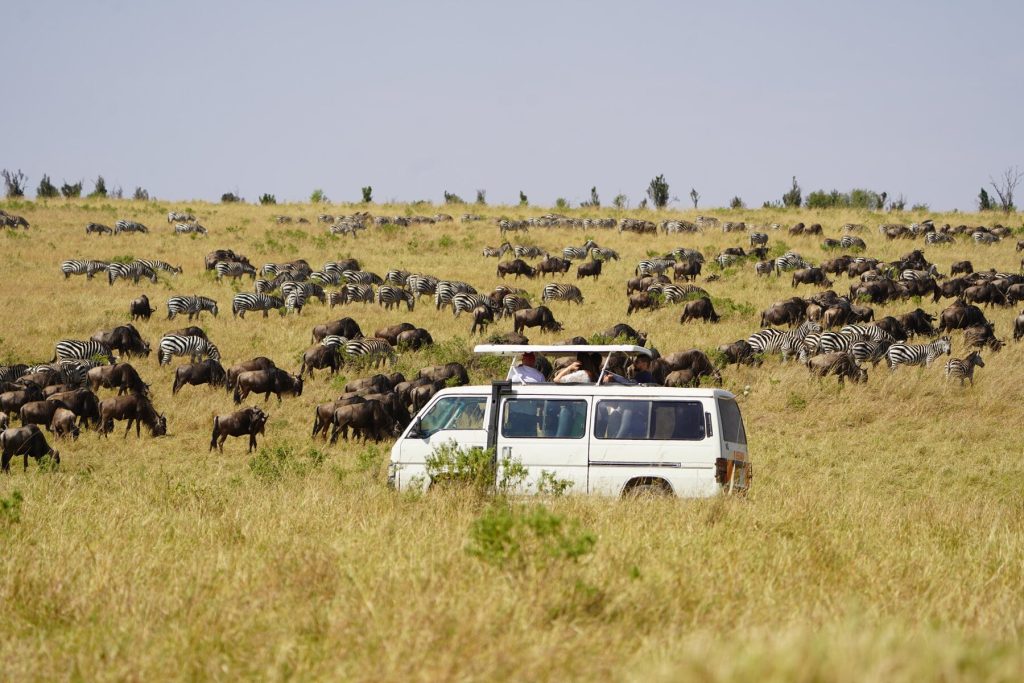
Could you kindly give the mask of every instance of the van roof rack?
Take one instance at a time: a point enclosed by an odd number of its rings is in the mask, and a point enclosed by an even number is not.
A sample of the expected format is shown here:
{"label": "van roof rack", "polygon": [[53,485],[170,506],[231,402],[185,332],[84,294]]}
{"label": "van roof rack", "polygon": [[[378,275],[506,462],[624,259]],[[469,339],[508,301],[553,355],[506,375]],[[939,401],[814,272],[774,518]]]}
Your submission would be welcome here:
{"label": "van roof rack", "polygon": [[541,345],[535,344],[519,345],[481,344],[474,347],[474,353],[512,356],[511,366],[514,367],[516,358],[523,353],[568,355],[582,353],[594,353],[605,356],[595,384],[601,384],[607,372],[607,367],[612,353],[619,352],[626,354],[653,356],[652,350],[641,346],[608,344],[604,345]]}

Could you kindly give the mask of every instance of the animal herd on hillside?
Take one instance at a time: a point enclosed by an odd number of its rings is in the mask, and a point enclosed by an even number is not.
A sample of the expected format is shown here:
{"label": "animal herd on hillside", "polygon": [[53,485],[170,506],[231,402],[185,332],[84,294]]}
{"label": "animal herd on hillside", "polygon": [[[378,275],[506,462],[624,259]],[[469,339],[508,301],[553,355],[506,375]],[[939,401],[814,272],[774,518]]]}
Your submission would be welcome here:
{"label": "animal herd on hillside", "polygon": [[[508,234],[552,227],[672,235],[716,230],[745,234],[748,245],[731,247],[714,256],[686,246],[638,262],[625,277],[625,313],[679,305],[679,323],[720,321],[712,291],[696,284],[698,276],[709,289],[740,267],[751,267],[758,278],[789,275],[791,287],[814,286],[820,291],[775,302],[760,314],[760,327],[745,338],[721,344],[710,356],[698,348],[656,355],[650,369],[659,385],[686,386],[722,382],[722,369],[731,364],[761,365],[769,354],[804,364],[811,375],[866,383],[869,369],[884,360],[891,372],[908,365],[928,366],[952,350],[951,333],[960,329],[968,355],[945,362],[946,378],[973,385],[975,368],[984,367],[981,350],[998,352],[1004,344],[979,306],[1012,306],[1024,298],[1024,275],[975,268],[970,261],[957,261],[946,276],[917,247],[893,262],[867,257],[866,226],[847,223],[838,239],[824,238],[823,249],[847,251],[817,264],[793,250],[770,258],[772,234],[784,229],[778,223],[749,230],[745,224],[701,216],[695,222],[568,218],[551,214],[524,220],[496,219],[501,244],[483,249],[481,257],[498,259],[494,277],[502,282],[483,295],[472,284],[441,274],[365,270],[355,258],[327,262],[315,270],[305,258],[254,266],[246,256],[229,249],[213,249],[201,265],[219,281],[249,278],[253,291],[236,293],[231,302],[232,318],[244,319],[246,313],[300,315],[310,299],[330,308],[360,304],[411,311],[427,296],[436,310],[468,315],[471,334],[485,334],[489,326],[510,320],[513,330],[486,337],[490,343],[526,344],[527,329],[546,335],[564,330],[552,307],[584,304],[586,278],[598,280],[621,256],[593,239],[550,251],[504,239]],[[82,428],[92,428],[105,437],[121,419],[139,436],[144,423],[154,437],[168,433],[168,417],[153,404],[148,385],[131,362],[150,356],[152,348],[130,321],[82,340],[58,339],[51,361],[0,366],[0,444],[4,472],[14,456],[60,458],[39,426],[61,439],[77,439]],[[393,363],[400,352],[434,344],[430,331],[405,322],[366,334],[351,316],[312,326],[311,343],[294,372],[263,355],[225,367],[220,349],[199,326],[168,330],[157,343],[157,363],[163,367],[178,357],[189,361],[175,367],[172,397],[188,386],[222,386],[238,406],[251,394],[302,397],[304,380],[318,370],[367,369]],[[377,373],[348,383],[337,400],[313,406],[312,437],[382,439],[398,434],[439,389],[469,382],[468,369],[458,362],[422,368],[414,377]],[[917,225],[881,224],[878,235],[885,240],[922,240],[928,247],[942,247],[965,235],[973,244],[992,248],[1013,233],[1002,226],[937,226],[927,220]],[[161,272],[173,279],[184,267],[149,258],[118,263],[75,257],[60,264],[63,277],[104,275],[109,288],[121,281],[156,283]],[[222,449],[227,436],[247,437],[252,451],[270,416],[262,409],[253,405],[213,418],[210,449]],[[330,233],[353,236],[372,227],[452,221],[452,216],[386,217],[362,212],[348,216],[319,216]],[[183,314],[191,322],[220,312],[214,296],[175,293],[164,302],[168,322]],[[928,298],[954,300],[936,316],[918,306],[904,314],[876,319],[872,304]],[[646,346],[647,335],[622,321],[597,336]],[[170,212],[167,217],[175,232],[208,234],[192,214]],[[90,222],[86,234],[148,232],[142,223],[121,219],[113,229]],[[508,283],[508,278],[549,278],[536,305],[526,291]],[[129,318],[148,320],[157,311],[145,294],[128,303]],[[549,378],[572,359],[538,357],[537,368]],[[822,226],[799,223],[785,229],[791,235],[823,235]],[[632,375],[629,359],[615,354],[607,369],[628,377]],[[30,229],[26,219],[0,211],[0,223],[11,229]],[[1024,337],[1024,310],[1014,321],[1013,341]],[[850,281],[848,294],[831,289],[843,275]],[[100,399],[100,389],[116,389],[118,395]],[[586,338],[574,337],[564,343],[587,344]],[[483,220],[466,213],[463,223]]]}

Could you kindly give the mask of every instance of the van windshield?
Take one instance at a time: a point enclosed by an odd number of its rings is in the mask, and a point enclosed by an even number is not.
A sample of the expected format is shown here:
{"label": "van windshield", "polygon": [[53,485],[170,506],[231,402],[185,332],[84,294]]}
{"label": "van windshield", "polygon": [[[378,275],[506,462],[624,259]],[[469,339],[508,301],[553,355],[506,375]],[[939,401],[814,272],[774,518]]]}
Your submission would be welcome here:
{"label": "van windshield", "polygon": [[454,396],[440,399],[429,411],[420,418],[420,430],[425,438],[437,432],[446,430],[484,429],[484,414],[487,401],[487,396]]}
{"label": "van windshield", "polygon": [[724,441],[734,443],[746,445],[747,441],[744,427],[740,411],[738,406],[734,400],[719,398],[718,403],[722,426],[722,437]]}

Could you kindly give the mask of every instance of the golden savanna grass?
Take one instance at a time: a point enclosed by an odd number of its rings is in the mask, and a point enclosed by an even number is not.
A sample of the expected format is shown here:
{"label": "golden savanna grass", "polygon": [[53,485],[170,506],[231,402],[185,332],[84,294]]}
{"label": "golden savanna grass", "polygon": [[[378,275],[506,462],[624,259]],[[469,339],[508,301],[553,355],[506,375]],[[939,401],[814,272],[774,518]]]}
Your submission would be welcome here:
{"label": "golden savanna grass", "polygon": [[[550,499],[542,504],[597,536],[594,551],[580,560],[502,569],[466,552],[471,527],[492,503],[464,491],[399,496],[384,486],[388,444],[325,446],[309,438],[313,405],[337,396],[344,381],[318,374],[301,397],[271,404],[264,454],[248,457],[243,440],[230,439],[223,455],[207,452],[212,415],[234,409],[224,391],[192,386],[171,398],[172,368],[158,368],[155,356],[134,361],[170,421],[167,438],[90,434],[64,445],[59,469],[14,466],[0,486],[0,675],[4,680],[309,679],[358,680],[1020,680],[1024,675],[1024,468],[1021,463],[1021,347],[1010,341],[1014,309],[993,309],[989,315],[1008,347],[986,358],[973,387],[947,386],[940,368],[871,371],[866,386],[812,380],[802,366],[771,359],[760,369],[728,367],[723,385],[740,396],[755,464],[754,487],[745,499],[671,500]],[[329,311],[313,302],[299,316],[231,319],[232,286],[203,271],[203,255],[215,248],[233,248],[258,264],[304,257],[314,266],[349,255],[379,274],[396,267],[471,281],[482,291],[494,288],[496,260],[480,257],[481,248],[501,243],[493,217],[538,215],[546,210],[487,206],[485,223],[369,228],[355,239],[328,237],[317,212],[347,213],[362,207],[260,206],[86,200],[3,205],[33,223],[29,232],[1,233],[0,362],[48,361],[58,338],[83,338],[127,320],[128,300],[147,292],[159,313],[138,326],[154,346],[163,332],[188,323],[165,320],[168,295],[202,293],[220,301],[221,315],[200,321],[230,364],[261,354],[295,370],[314,324],[350,314],[366,332],[404,319],[431,330],[440,348],[400,356],[398,367],[408,374],[427,364],[468,357],[470,321],[422,302],[412,313],[359,304]],[[747,242],[745,235],[633,236],[616,231],[536,230],[510,238],[556,251],[591,238],[622,253],[597,282],[583,281],[584,306],[551,305],[568,335],[588,336],[626,319],[625,281],[639,259],[684,245],[707,253]],[[630,319],[664,353],[734,341],[756,331],[761,309],[794,293],[787,278],[757,279],[747,264],[706,285],[724,319],[718,325],[678,324],[678,308],[639,313]],[[868,254],[892,260],[922,243],[884,241],[875,230],[890,214],[758,210],[717,213],[753,225],[821,222],[830,237],[847,221],[868,223]],[[134,285],[60,276],[62,259],[129,257],[160,258],[185,267],[184,275]],[[963,257],[986,269],[1020,270],[1012,239],[985,249],[961,238],[956,246],[925,250],[943,271]],[[211,232],[206,239],[174,236],[165,211],[192,208]],[[149,235],[85,236],[87,221],[111,224],[119,218],[137,219],[151,227]],[[772,231],[770,245],[784,244],[816,262],[826,257],[816,237],[793,237]],[[936,223],[992,223],[990,216],[938,215]],[[876,307],[877,316],[913,309],[912,301]],[[311,224],[277,225],[274,214],[305,216]],[[403,215],[409,206],[369,206],[373,214]],[[546,281],[520,281],[536,300]],[[961,333],[954,333],[953,356],[966,355]],[[474,381],[490,380],[486,365],[475,364]],[[949,303],[919,303],[933,313]],[[659,221],[662,214],[630,212]]]}

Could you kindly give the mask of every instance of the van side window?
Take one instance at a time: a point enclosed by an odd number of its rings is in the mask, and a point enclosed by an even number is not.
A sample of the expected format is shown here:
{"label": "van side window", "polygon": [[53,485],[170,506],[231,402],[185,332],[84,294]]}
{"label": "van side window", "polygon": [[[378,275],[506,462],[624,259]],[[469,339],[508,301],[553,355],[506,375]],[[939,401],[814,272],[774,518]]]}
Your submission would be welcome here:
{"label": "van side window", "polygon": [[696,401],[642,400],[606,400],[598,402],[595,413],[594,436],[599,439],[632,440],[703,440],[705,436],[704,410],[701,403]]}
{"label": "van side window", "polygon": [[527,398],[516,398],[505,401],[502,419],[502,436],[508,438],[532,438],[577,439],[582,438],[585,433],[587,406],[586,401],[576,400]]}
{"label": "van side window", "polygon": [[739,408],[734,400],[720,398],[717,401],[721,417],[722,429],[722,437],[724,441],[741,444],[747,444],[744,426]]}
{"label": "van side window", "polygon": [[420,418],[420,429],[424,436],[429,436],[439,431],[448,430],[484,429],[484,414],[487,401],[487,397],[481,396],[454,396],[440,399],[428,412]]}

